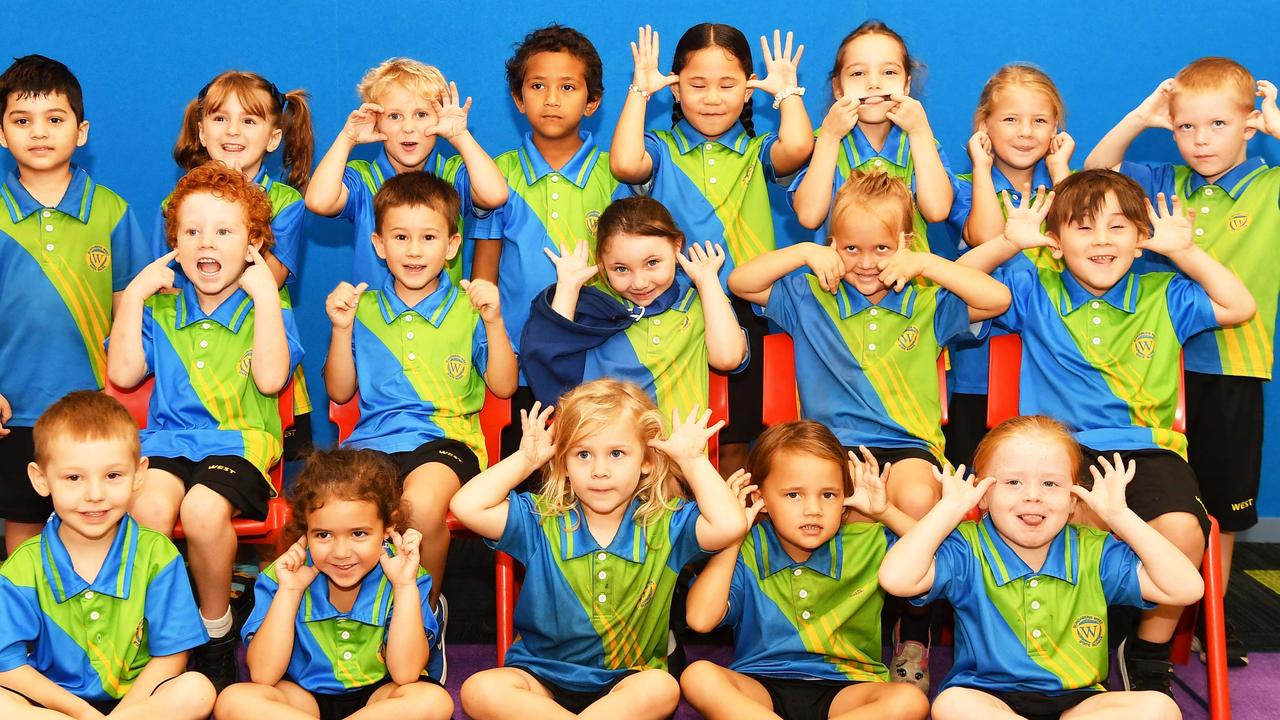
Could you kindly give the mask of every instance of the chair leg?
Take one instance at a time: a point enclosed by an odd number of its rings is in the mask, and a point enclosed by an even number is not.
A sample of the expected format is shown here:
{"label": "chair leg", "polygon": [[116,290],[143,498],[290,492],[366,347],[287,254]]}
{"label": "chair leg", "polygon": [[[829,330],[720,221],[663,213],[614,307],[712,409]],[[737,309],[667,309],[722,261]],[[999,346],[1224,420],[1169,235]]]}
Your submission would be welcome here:
{"label": "chair leg", "polygon": [[1211,720],[1229,720],[1231,715],[1228,672],[1225,651],[1225,627],[1221,557],[1219,553],[1219,529],[1216,520],[1211,518],[1210,534],[1202,567],[1205,587],[1204,602],[1204,619],[1210,714]]}
{"label": "chair leg", "polygon": [[512,556],[498,550],[495,554],[495,586],[497,666],[504,666],[505,655],[514,638],[513,619],[515,599],[515,582],[514,561]]}

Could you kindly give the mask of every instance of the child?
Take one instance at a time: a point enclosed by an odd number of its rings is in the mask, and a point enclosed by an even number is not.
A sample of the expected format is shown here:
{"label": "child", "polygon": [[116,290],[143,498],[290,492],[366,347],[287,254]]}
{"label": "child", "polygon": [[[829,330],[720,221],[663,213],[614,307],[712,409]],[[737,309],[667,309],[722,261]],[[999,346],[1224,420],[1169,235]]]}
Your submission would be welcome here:
{"label": "child", "polygon": [[[1280,219],[1280,169],[1268,168],[1262,157],[1249,157],[1247,143],[1258,131],[1280,138],[1280,116],[1275,85],[1265,80],[1255,82],[1248,70],[1231,59],[1210,57],[1193,61],[1133,111],[1104,138],[1085,163],[1089,167],[1114,167],[1137,180],[1149,197],[1162,193],[1198,210],[1194,242],[1240,277],[1259,303],[1258,314],[1248,322],[1196,336],[1185,347],[1188,458],[1203,491],[1206,508],[1220,523],[1224,592],[1229,577],[1235,534],[1257,524],[1256,499],[1260,483],[1263,434],[1263,383],[1271,379],[1279,276],[1271,270],[1276,224]],[[1170,128],[1185,165],[1121,163],[1130,143],[1147,127]],[[1227,656],[1230,664],[1247,664],[1247,650],[1227,624]],[[1254,90],[1263,99],[1260,111],[1254,109]]]}
{"label": "child", "polygon": [[910,96],[912,75],[921,65],[911,57],[901,36],[879,20],[867,20],[842,39],[829,77],[835,101],[820,127],[810,163],[792,182],[788,195],[801,225],[815,229],[814,241],[824,245],[831,236],[830,217],[837,192],[853,172],[885,172],[907,184],[919,209],[914,215],[914,250],[929,252],[926,223],[945,221],[951,208],[953,196],[949,166],[934,135],[921,102]]}
{"label": "child", "polygon": [[[122,198],[92,180],[84,169],[72,163],[74,151],[87,142],[89,123],[85,120],[81,86],[63,63],[35,54],[16,59],[0,76],[0,145],[10,151],[17,166],[0,185],[4,210],[0,212],[0,275],[3,279],[0,306],[0,398],[0,517],[4,518],[5,548],[10,554],[25,540],[38,534],[53,508],[48,498],[37,495],[27,478],[27,467],[34,457],[32,425],[53,402],[72,390],[103,388],[105,371],[103,343],[110,331],[113,301],[147,261],[147,247],[132,211]],[[13,338],[40,338],[36,345]]]}
{"label": "child", "polygon": [[[150,374],[156,378],[141,446],[151,462],[131,510],[142,525],[170,533],[181,516],[201,613],[211,641],[195,651],[195,669],[206,674],[219,690],[235,680],[234,639],[228,595],[237,540],[230,521],[235,515],[262,520],[274,491],[266,472],[281,457],[281,426],[276,397],[303,356],[292,312],[282,299],[260,249],[271,249],[270,204],[264,191],[243,174],[213,160],[182,177],[170,197],[166,220],[172,251],[147,266],[125,289],[111,334],[108,370],[113,385],[132,388]],[[189,280],[176,295],[158,292],[173,285],[174,271],[166,266],[176,258]]]}
{"label": "child", "polygon": [[[1013,63],[1000,68],[985,84],[973,117],[974,132],[968,143],[973,172],[955,176],[955,198],[947,222],[958,241],[960,253],[1000,235],[1004,227],[1004,212],[999,193],[1006,192],[1014,203],[1020,202],[1022,186],[1050,188],[1069,174],[1074,141],[1066,132],[1060,130],[1065,119],[1064,102],[1052,79],[1039,68],[1025,63]],[[951,362],[949,423],[944,429],[947,456],[951,463],[972,465],[972,453],[986,429],[988,359],[989,349],[986,340],[957,341],[949,348]],[[1037,265],[1061,270],[1061,264],[1046,248],[1038,248],[1024,255]]]}
{"label": "child", "polygon": [[[913,205],[907,185],[885,173],[854,173],[840,189],[832,215],[832,244],[801,243],[763,256],[737,269],[729,280],[736,295],[756,304],[794,338],[800,404],[803,415],[830,427],[845,447],[868,446],[878,459],[893,464],[887,487],[892,503],[913,518],[922,517],[939,498],[932,471],[944,461],[940,395],[936,366],[938,355],[947,342],[969,333],[971,321],[981,321],[1003,312],[1010,302],[1008,290],[991,278],[931,254],[912,250]],[[895,633],[894,674],[928,690],[929,615],[907,612]],[[814,275],[789,275],[807,265]]]}
{"label": "child", "polygon": [[[1108,649],[1106,620],[1108,605],[1151,607],[1156,603],[1182,607],[1201,598],[1204,586],[1195,566],[1178,549],[1125,505],[1126,486],[1136,477],[1134,461],[1098,456],[1090,489],[1077,485],[1082,453],[1066,426],[1043,415],[1008,419],[990,432],[975,451],[975,467],[985,478],[975,485],[960,465],[954,473],[937,473],[943,496],[939,503],[889,550],[879,572],[879,582],[890,593],[907,596],[925,594],[916,604],[946,598],[956,611],[955,660],[930,711],[935,718],[1092,717],[1178,718],[1182,716],[1171,698],[1157,692],[1106,692]],[[1114,534],[1067,522],[1078,498],[1105,520]],[[961,521],[976,503],[987,515],[981,522]]]}
{"label": "child", "polygon": [[[635,70],[613,140],[609,164],[618,180],[634,185],[670,209],[685,237],[693,244],[709,242],[721,247],[726,258],[718,275],[723,288],[733,268],[777,247],[766,183],[779,182],[802,168],[813,149],[812,127],[802,101],[797,71],[804,45],[792,49],[792,33],[787,34],[784,46],[779,30],[774,32],[772,51],[765,37],[760,37],[767,73],[763,81],[755,77],[750,47],[743,33],[730,25],[702,23],[687,30],[677,44],[669,76],[658,72],[659,37],[647,26],[639,30],[638,42],[631,46]],[[730,422],[721,437],[721,471],[727,474],[745,465],[748,443],[761,433],[762,363],[754,362],[729,380]],[[669,85],[675,101],[670,130],[644,132],[645,108],[649,98]],[[753,123],[752,92],[757,88],[774,97],[773,108],[780,111],[779,131],[756,135]],[[761,356],[767,327],[744,301],[732,304],[739,324],[747,330],[751,355]]]}
{"label": "child", "polygon": [[843,523],[849,509],[893,523],[903,533],[913,522],[887,503],[877,461],[862,447],[865,465],[851,452],[847,461],[839,440],[825,427],[809,420],[772,426],[761,435],[750,455],[751,474],[740,474],[730,481],[747,507],[748,523],[759,517],[746,542],[732,544],[711,559],[690,590],[687,611],[690,628],[706,633],[721,624],[734,627],[734,663],[727,669],[705,660],[692,663],[680,677],[685,697],[703,716],[714,719],[761,716],[762,709],[787,720],[868,717],[923,720],[930,706],[925,695],[913,685],[887,682],[889,675],[881,660],[880,624],[884,596],[874,577],[894,536],[881,525],[863,522]]}
{"label": "child", "polygon": [[[726,260],[723,249],[711,243],[690,245],[687,257],[682,253],[685,237],[665,208],[653,198],[639,196],[614,201],[599,219],[598,266],[591,263],[584,243],[571,253],[564,247],[560,256],[546,250],[556,268],[557,282],[536,297],[524,333],[523,369],[537,399],[547,405],[579,383],[601,377],[613,377],[640,384],[666,417],[687,415],[692,409],[708,407],[708,365],[724,372],[741,368],[747,357],[747,344],[716,273]],[[602,274],[608,292],[585,285]],[[677,277],[677,266],[685,273]]]}
{"label": "child", "polygon": [[[722,423],[705,428],[708,414],[691,413],[662,440],[662,417],[648,396],[634,384],[606,379],[585,384],[564,395],[553,428],[544,427],[552,408],[538,405],[521,419],[525,435],[520,449],[463,487],[450,504],[455,515],[493,547],[509,553],[527,569],[515,613],[516,641],[507,652],[505,667],[476,673],[462,685],[462,702],[467,715],[477,719],[545,717],[590,712],[594,717],[663,718],[672,715],[679,699],[679,686],[665,668],[670,606],[678,571],[689,561],[739,541],[746,529],[742,506],[705,457],[704,446]],[[543,494],[515,493],[512,489],[545,464]],[[693,490],[697,503],[672,500],[665,489],[681,476]]]}
{"label": "child", "polygon": [[395,464],[373,451],[339,449],[312,453],[292,489],[293,523],[301,538],[257,577],[254,611],[242,629],[251,681],[234,685],[220,695],[216,711],[217,718],[254,720],[267,714],[283,718],[396,718],[402,720],[446,719],[452,716],[453,702],[445,688],[422,677],[437,627],[428,600],[433,580],[419,565],[420,534],[411,528],[398,533],[407,514],[398,489]]}
{"label": "child", "polygon": [[460,200],[452,186],[434,175],[414,171],[390,177],[374,198],[375,227],[372,243],[388,269],[374,291],[342,282],[328,297],[325,308],[334,327],[324,373],[328,393],[335,402],[347,402],[359,391],[360,419],[343,446],[376,450],[391,455],[398,466],[404,497],[411,509],[408,524],[424,536],[422,564],[435,580],[429,606],[436,607],[441,630],[431,677],[445,681],[443,638],[448,606],[440,594],[451,537],[445,523],[450,497],[488,463],[478,414],[484,403],[486,383],[499,397],[510,397],[517,385],[517,362],[505,329],[496,286],[486,280],[462,281],[460,288],[451,281],[445,266],[458,252],[461,239],[457,222]]}
{"label": "child", "polygon": [[[374,227],[373,198],[386,179],[402,172],[423,170],[450,182],[462,199],[463,209],[469,213],[473,207],[486,211],[501,206],[509,196],[506,182],[496,166],[466,127],[471,98],[461,105],[457,85],[447,82],[438,69],[408,58],[393,58],[368,71],[357,88],[362,104],[350,113],[340,133],[315,170],[306,192],[306,207],[316,214],[346,219],[355,225],[353,277],[356,283],[380,284],[387,268],[369,241]],[[373,162],[347,159],[356,145],[382,141],[382,150]],[[449,273],[455,283],[463,278],[464,260],[461,253],[450,262]],[[435,148],[437,136],[448,141],[460,154],[447,159]]]}
{"label": "child", "polygon": [[[996,323],[1003,331],[1021,333],[1020,413],[1057,416],[1069,427],[1089,457],[1117,452],[1138,465],[1127,495],[1127,505],[1198,564],[1203,551],[1207,520],[1193,472],[1185,461],[1186,439],[1172,427],[1177,398],[1179,351],[1188,338],[1201,331],[1248,321],[1256,311],[1253,299],[1237,277],[1192,242],[1193,210],[1185,217],[1175,196],[1171,213],[1160,195],[1155,210],[1135,182],[1110,170],[1086,170],[1061,181],[1054,193],[1029,203],[1030,187],[1016,207],[1004,200],[1009,216],[1004,235],[967,252],[958,263],[989,271],[1026,249],[1046,246],[1065,263],[1065,271],[1027,267],[1001,269],[996,276],[1010,287],[1015,302]],[[1145,613],[1136,633],[1122,643],[1119,663],[1128,689],[1169,690],[1169,642],[1182,610],[1165,605]],[[1167,273],[1136,274],[1132,269],[1134,258],[1145,249],[1167,256],[1187,277]]]}
{"label": "child", "polygon": [[[508,87],[517,110],[527,118],[530,128],[520,146],[494,159],[511,192],[507,201],[471,234],[477,238],[472,277],[497,282],[503,301],[503,314],[513,342],[519,339],[536,293],[555,282],[555,268],[543,253],[546,249],[576,251],[580,241],[587,246],[588,262],[594,262],[597,227],[601,214],[612,200],[631,195],[630,188],[611,175],[608,152],[602,152],[591,133],[581,128],[582,120],[597,111],[603,95],[603,71],[599,55],[589,39],[573,28],[553,24],[528,33],[506,65]],[[534,397],[524,376],[511,404],[512,424],[503,432],[503,448],[513,452],[520,440],[519,411],[531,409]]]}
{"label": "child", "polygon": [[50,406],[34,425],[35,460],[28,467],[33,490],[50,499],[55,511],[41,533],[15,550],[0,570],[0,715],[11,720],[100,717],[144,720],[157,717],[196,720],[208,717],[214,705],[215,690],[204,676],[186,671],[188,650],[206,641],[181,556],[166,536],[140,526],[127,512],[131,499],[141,486],[148,459],[140,456],[138,434],[130,415],[116,400],[96,391],[74,391]]}

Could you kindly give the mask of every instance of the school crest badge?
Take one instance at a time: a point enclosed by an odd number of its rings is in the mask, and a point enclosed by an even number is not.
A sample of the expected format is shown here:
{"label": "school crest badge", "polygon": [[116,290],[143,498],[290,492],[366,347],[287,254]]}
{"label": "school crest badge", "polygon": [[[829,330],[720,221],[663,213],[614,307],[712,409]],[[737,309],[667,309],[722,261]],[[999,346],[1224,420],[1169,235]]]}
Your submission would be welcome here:
{"label": "school crest badge", "polygon": [[1228,223],[1229,230],[1238,231],[1244,229],[1249,225],[1250,219],[1249,215],[1244,213],[1236,213],[1229,218]]}
{"label": "school crest badge", "polygon": [[637,607],[641,609],[647,607],[654,597],[656,593],[656,585],[655,581],[650,580],[644,587],[638,600]]}
{"label": "school crest badge", "polygon": [[1087,614],[1079,617],[1073,622],[1072,629],[1076,640],[1081,646],[1092,648],[1101,644],[1105,635],[1105,625],[1099,617]]}
{"label": "school crest badge", "polygon": [[1135,355],[1141,359],[1151,359],[1154,355],[1156,340],[1154,333],[1147,331],[1141,331],[1135,335],[1133,342],[1133,350]]}
{"label": "school crest badge", "polygon": [[897,340],[897,344],[900,349],[904,351],[909,351],[915,348],[919,341],[920,331],[916,326],[908,326],[902,333]]}
{"label": "school crest badge", "polygon": [[103,245],[95,245],[90,247],[86,254],[86,262],[89,268],[96,272],[101,272],[105,270],[109,263],[109,251]]}
{"label": "school crest badge", "polygon": [[448,357],[445,362],[445,370],[448,376],[455,380],[462,380],[466,373],[466,362],[464,358],[456,353]]}
{"label": "school crest badge", "polygon": [[586,214],[585,218],[584,218],[587,229],[593,238],[597,235],[598,224],[601,213],[595,210],[592,210]]}
{"label": "school crest badge", "polygon": [[248,376],[251,370],[252,362],[252,348],[242,355],[237,364],[237,371],[242,376]]}

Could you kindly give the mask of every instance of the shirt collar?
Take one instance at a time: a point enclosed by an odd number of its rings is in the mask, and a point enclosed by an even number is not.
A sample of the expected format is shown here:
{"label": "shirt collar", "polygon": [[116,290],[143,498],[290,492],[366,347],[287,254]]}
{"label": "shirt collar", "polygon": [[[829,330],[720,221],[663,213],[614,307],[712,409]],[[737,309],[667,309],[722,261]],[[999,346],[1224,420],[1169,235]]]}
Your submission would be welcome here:
{"label": "shirt collar", "polygon": [[274,182],[269,176],[266,170],[265,163],[259,169],[258,173],[254,177],[253,182],[261,187],[264,191],[269,193]]}
{"label": "shirt collar", "polygon": [[740,155],[745,154],[751,138],[739,121],[717,140],[711,141],[693,127],[686,119],[682,118],[672,129],[680,153],[685,154],[706,143],[713,142],[731,150]]}
{"label": "shirt collar", "polygon": [[525,133],[519,156],[520,164],[527,183],[531,185],[552,173],[557,173],[580,188],[585,188],[588,179],[596,163],[600,156],[600,152],[591,133],[586,131],[579,131],[579,137],[582,141],[582,145],[560,170],[556,170],[549,165],[534,144],[532,132]]}
{"label": "shirt collar", "polygon": [[1060,303],[1059,311],[1061,315],[1067,315],[1095,300],[1100,300],[1123,312],[1131,314],[1135,312],[1139,297],[1140,284],[1137,275],[1131,271],[1100,297],[1094,295],[1082,286],[1076,278],[1068,271],[1060,273],[1064,290]]}
{"label": "shirt collar", "polygon": [[1014,580],[1032,575],[1049,576],[1073,584],[1077,583],[1079,567],[1079,554],[1078,531],[1071,525],[1065,525],[1051,543],[1047,552],[1045,562],[1039,571],[1033,571],[1016,553],[998,533],[988,513],[978,525],[980,547],[983,554],[998,586],[1002,586]]}
{"label": "shirt collar", "polygon": [[410,308],[395,292],[395,279],[388,271],[378,296],[379,307],[385,322],[389,324],[407,312],[413,312],[420,316],[437,328],[441,325],[459,294],[458,288],[452,282],[447,272],[443,270],[439,273],[437,289]]}
{"label": "shirt collar", "polygon": [[[372,570],[363,579],[355,600],[350,611],[344,613],[335,608],[329,598],[329,582],[327,576],[320,572],[309,587],[300,610],[304,622],[324,621],[339,617],[344,617],[366,625],[385,626],[391,608],[393,596],[392,588],[380,565],[375,563]],[[384,545],[389,554],[394,554],[390,545]],[[308,563],[313,565],[309,552]]]}
{"label": "shirt collar", "polygon": [[906,167],[910,161],[910,146],[907,135],[896,125],[892,125],[882,149],[878,151],[874,149],[861,127],[855,126],[854,130],[843,139],[842,146],[851,168],[857,168],[871,159],[878,157],[899,167]]}
{"label": "shirt collar", "polygon": [[842,548],[843,533],[839,532],[830,540],[814,550],[804,562],[796,562],[784,549],[769,518],[763,518],[751,530],[752,541],[756,549],[756,558],[758,574],[763,578],[782,571],[803,567],[836,580],[841,578],[843,553]]}
{"label": "shirt collar", "polygon": [[[377,188],[381,188],[386,180],[397,175],[397,172],[391,163],[384,148],[379,151],[377,156],[370,167]],[[425,165],[424,169],[430,165],[431,157],[429,156]],[[431,154],[433,157],[436,153],[434,149]]]}
{"label": "shirt collar", "polygon": [[646,534],[637,527],[634,520],[634,514],[641,504],[641,499],[637,497],[633,499],[625,511],[616,533],[607,547],[601,547],[590,531],[580,508],[576,506],[558,518],[557,523],[560,534],[562,559],[567,561],[601,551],[619,558],[637,563],[643,563],[647,553]]}
{"label": "shirt collar", "polygon": [[[1018,201],[1022,188],[1014,187],[1001,170],[992,166],[992,177],[994,188],[997,193],[1008,191],[1014,201]],[[1053,182],[1044,160],[1040,160],[1034,167],[1031,183],[1031,190],[1033,194],[1038,187],[1052,188]]]}
{"label": "shirt collar", "polygon": [[873,303],[864,295],[858,291],[846,281],[842,280],[837,292],[837,303],[842,319],[846,319],[861,312],[873,307],[892,312],[909,318],[912,313],[917,292],[913,283],[908,283],[900,292],[891,288],[879,303]]}
{"label": "shirt collar", "polygon": [[253,306],[252,300],[242,288],[238,288],[234,293],[220,304],[212,313],[206,314],[199,303],[199,296],[193,283],[187,282],[182,285],[175,316],[175,328],[181,329],[197,322],[208,320],[215,322],[237,334]]}
{"label": "shirt collar", "polygon": [[[64,195],[54,209],[83,223],[88,222],[96,185],[82,168],[71,165],[72,177]],[[21,183],[17,169],[10,171],[0,191],[7,210],[13,222],[17,223],[45,207],[34,198]]]}
{"label": "shirt collar", "polygon": [[1261,156],[1247,159],[1227,172],[1215,182],[1211,183],[1203,176],[1193,171],[1189,171],[1184,190],[1184,195],[1188,197],[1206,185],[1212,184],[1221,188],[1235,199],[1239,197],[1258,174],[1266,169],[1266,162]]}
{"label": "shirt collar", "polygon": [[40,547],[45,576],[56,602],[61,603],[88,590],[120,599],[128,599],[139,535],[139,527],[134,519],[126,513],[117,527],[115,536],[96,578],[90,584],[76,572],[68,551],[57,531],[63,522],[55,512],[42,531]]}

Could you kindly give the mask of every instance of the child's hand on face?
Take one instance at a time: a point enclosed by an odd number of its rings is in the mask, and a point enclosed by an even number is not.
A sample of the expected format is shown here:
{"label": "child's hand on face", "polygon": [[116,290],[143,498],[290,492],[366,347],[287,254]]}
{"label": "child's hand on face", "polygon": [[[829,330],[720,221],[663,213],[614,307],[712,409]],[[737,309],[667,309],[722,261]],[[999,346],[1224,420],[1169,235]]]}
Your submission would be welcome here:
{"label": "child's hand on face", "polygon": [[452,140],[467,132],[467,116],[472,103],[472,97],[467,97],[465,103],[460,103],[460,96],[456,83],[450,81],[448,90],[443,103],[438,99],[431,99],[431,108],[435,114],[434,125],[430,124],[423,130],[424,134],[430,135],[434,134],[447,140]]}
{"label": "child's hand on face", "polygon": [[738,469],[726,480],[731,490],[743,505],[748,526],[753,525],[764,504],[757,485],[751,483],[751,474],[743,469]]}
{"label": "child's hand on face", "polygon": [[326,312],[334,328],[345,330],[352,327],[361,296],[368,286],[367,282],[354,286],[343,280],[327,297],[325,305]]}
{"label": "child's hand on face", "polygon": [[1065,174],[1070,172],[1070,161],[1075,149],[1075,142],[1073,137],[1063,130],[1057,133],[1051,140],[1045,160],[1047,167],[1052,171],[1058,171]]}
{"label": "child's hand on face", "polygon": [[363,103],[360,107],[350,113],[342,130],[342,134],[355,144],[362,144],[385,141],[388,137],[377,129],[377,125],[383,113],[383,107],[376,103]]}
{"label": "child's hand on face", "polygon": [[798,79],[798,65],[804,49],[804,44],[799,45],[792,53],[793,33],[788,31],[783,45],[780,30],[774,29],[773,46],[771,51],[767,38],[761,35],[760,39],[766,70],[766,76],[763,80],[757,79],[748,79],[746,85],[748,89],[758,88],[775,96],[787,89],[797,87]]}
{"label": "child's hand on face", "polygon": [[942,497],[939,502],[948,506],[961,518],[977,505],[987,491],[996,481],[994,477],[987,477],[975,483],[975,476],[971,474],[966,477],[965,466],[962,464],[945,473],[934,467],[933,472],[935,479],[942,485]]}
{"label": "child's hand on face", "polygon": [[129,284],[127,289],[132,291],[144,299],[163,291],[168,291],[173,289],[175,282],[175,273],[169,264],[177,259],[178,251],[174,249],[145,266]]}
{"label": "child's hand on face", "polygon": [[850,133],[857,124],[860,101],[851,95],[846,95],[837,100],[832,104],[821,125],[821,136],[835,140],[840,140]]}
{"label": "child's hand on face", "polygon": [[972,134],[967,144],[968,151],[974,170],[990,171],[994,163],[992,144],[989,135],[985,129],[980,129]]}
{"label": "child's hand on face", "polygon": [[695,408],[682,422],[676,410],[672,412],[672,430],[666,439],[656,438],[648,441],[648,445],[665,453],[673,460],[678,463],[704,458],[708,440],[716,434],[726,423],[723,419],[708,428],[707,423],[711,416],[711,410],[707,409],[701,413]]}
{"label": "child's hand on face", "polygon": [[688,257],[681,253],[677,252],[676,257],[677,262],[697,288],[702,289],[708,287],[712,284],[719,284],[718,272],[725,262],[725,252],[722,247],[707,241],[701,246],[695,242],[690,244],[687,250]]}
{"label": "child's hand on face", "polygon": [[460,283],[461,287],[468,295],[473,306],[477,311],[485,323],[492,323],[501,318],[499,290],[496,285],[486,280],[481,279],[467,280],[463,279]]}
{"label": "child's hand on face", "polygon": [[279,291],[275,278],[267,264],[257,248],[250,244],[246,259],[251,263],[245,269],[238,282],[239,286],[256,302],[268,296],[278,296]]}
{"label": "child's hand on face", "polygon": [[659,34],[648,25],[638,29],[638,41],[630,44],[634,65],[633,84],[647,96],[651,95],[678,82],[678,76],[674,73],[664,75],[658,70],[659,48]]}
{"label": "child's hand on face", "polygon": [[1276,138],[1280,138],[1280,107],[1277,103],[1278,92],[1276,85],[1266,80],[1258,80],[1256,95],[1263,98],[1259,113],[1248,118],[1246,122],[1247,127],[1251,127]]}
{"label": "child's hand on face", "polygon": [[280,591],[301,593],[305,591],[316,578],[319,572],[315,566],[307,564],[306,548],[307,540],[305,536],[297,541],[283,554],[276,560],[275,565],[278,586]]}
{"label": "child's hand on face", "polygon": [[892,464],[887,462],[881,469],[872,453],[864,446],[858,446],[862,456],[861,460],[853,451],[848,451],[848,466],[854,485],[854,494],[843,501],[843,505],[869,518],[876,518],[888,509],[888,501],[886,487]]}
{"label": "child's hand on face", "polygon": [[1020,250],[1051,245],[1051,240],[1040,231],[1048,212],[1054,195],[1052,191],[1046,193],[1043,185],[1036,190],[1036,199],[1031,201],[1030,183],[1024,185],[1021,200],[1015,207],[1006,191],[1001,192],[1002,204],[1008,208],[1003,236]]}
{"label": "child's hand on face", "polygon": [[921,276],[932,256],[927,253],[922,253],[911,250],[911,234],[901,232],[897,251],[891,256],[878,262],[877,267],[880,271],[879,280],[887,287],[892,287],[895,292],[899,292],[912,280]]}
{"label": "child's hand on face", "polygon": [[1174,79],[1166,79],[1159,84],[1154,92],[1145,99],[1133,112],[1141,120],[1145,127],[1171,130],[1173,128],[1169,104],[1170,95],[1174,85]]}
{"label": "child's hand on face", "polygon": [[1164,193],[1158,193],[1155,206],[1147,199],[1148,215],[1153,228],[1152,235],[1139,241],[1138,247],[1144,250],[1150,250],[1171,258],[1195,247],[1193,232],[1194,221],[1196,212],[1194,208],[1189,208],[1183,213],[1180,199],[1176,195],[1172,197],[1171,207],[1167,206]]}
{"label": "child's hand on face", "polygon": [[536,469],[542,467],[553,455],[555,450],[552,440],[552,433],[547,423],[554,409],[551,405],[544,407],[536,401],[529,411],[521,410],[522,439],[519,450],[531,468]]}
{"label": "child's hand on face", "polygon": [[890,100],[896,103],[895,107],[887,113],[886,117],[910,137],[922,132],[931,132],[928,120],[922,104],[917,100],[903,93],[894,93],[890,95]]}
{"label": "child's hand on face", "polygon": [[586,241],[579,241],[574,251],[569,253],[567,246],[561,245],[559,256],[549,248],[544,248],[544,252],[556,268],[557,284],[580,289],[599,273],[598,266],[589,262],[589,253]]}
{"label": "child's hand on face", "polygon": [[1091,509],[1109,526],[1113,526],[1120,515],[1129,509],[1126,500],[1127,485],[1132,481],[1136,468],[1135,461],[1130,460],[1126,467],[1119,453],[1115,453],[1112,462],[1103,457],[1098,457],[1098,464],[1089,466],[1094,480],[1093,490],[1088,490],[1079,485],[1072,485],[1069,490]]}
{"label": "child's hand on face", "polygon": [[378,559],[384,573],[393,587],[415,585],[420,562],[420,545],[422,537],[418,531],[410,528],[402,535],[394,530],[391,531],[390,536],[395,555],[391,556],[384,551]]}
{"label": "child's hand on face", "polygon": [[832,244],[822,245],[807,242],[804,246],[806,264],[818,279],[821,287],[826,291],[834,294],[838,289],[845,273],[844,262],[836,248]]}

